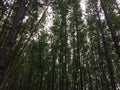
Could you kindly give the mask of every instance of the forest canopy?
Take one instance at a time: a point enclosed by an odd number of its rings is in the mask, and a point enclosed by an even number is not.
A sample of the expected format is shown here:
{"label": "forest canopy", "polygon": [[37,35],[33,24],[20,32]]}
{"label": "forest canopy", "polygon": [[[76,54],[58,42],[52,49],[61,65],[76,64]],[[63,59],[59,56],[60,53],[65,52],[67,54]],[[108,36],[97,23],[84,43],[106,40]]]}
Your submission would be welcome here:
{"label": "forest canopy", "polygon": [[0,90],[120,90],[120,0],[0,0]]}

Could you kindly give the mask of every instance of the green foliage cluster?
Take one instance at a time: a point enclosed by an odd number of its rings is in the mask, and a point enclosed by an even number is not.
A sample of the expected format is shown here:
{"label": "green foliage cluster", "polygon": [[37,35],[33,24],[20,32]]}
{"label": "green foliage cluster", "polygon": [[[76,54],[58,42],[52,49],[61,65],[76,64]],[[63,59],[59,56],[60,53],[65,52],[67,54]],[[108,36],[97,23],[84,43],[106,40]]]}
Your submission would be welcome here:
{"label": "green foliage cluster", "polygon": [[[88,0],[86,4],[86,11],[84,14],[81,5],[81,0],[11,0],[11,2],[5,0],[1,0],[0,3],[0,90],[117,90],[120,86],[120,53],[119,36],[116,36],[116,31],[119,31],[120,27],[120,8],[118,4],[117,0]],[[51,9],[52,20],[47,20],[49,9]],[[52,24],[48,30],[46,23]]]}

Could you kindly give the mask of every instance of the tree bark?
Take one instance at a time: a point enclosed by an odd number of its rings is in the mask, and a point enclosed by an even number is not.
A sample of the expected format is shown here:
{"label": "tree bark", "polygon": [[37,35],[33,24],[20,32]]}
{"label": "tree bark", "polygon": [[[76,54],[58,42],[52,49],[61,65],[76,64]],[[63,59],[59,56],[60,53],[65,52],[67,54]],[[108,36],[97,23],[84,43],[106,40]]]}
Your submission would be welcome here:
{"label": "tree bark", "polygon": [[0,81],[1,81],[4,70],[8,61],[8,59],[13,47],[17,37],[17,35],[20,29],[22,22],[23,18],[24,20],[25,14],[27,10],[28,5],[27,5],[29,0],[22,0],[21,3],[21,5],[15,17],[13,24],[11,28],[7,39],[5,43],[3,48],[0,53]]}
{"label": "tree bark", "polygon": [[103,29],[101,25],[101,21],[99,15],[99,13],[96,8],[98,19],[99,19],[98,22],[98,26],[100,29],[100,33],[101,31],[102,37],[103,45],[105,53],[105,58],[107,63],[109,76],[112,89],[112,90],[116,90],[116,86],[114,77],[114,73],[111,59],[110,58],[109,52],[108,49],[106,40],[104,34],[105,36]]}
{"label": "tree bark", "polygon": [[105,17],[107,25],[111,33],[112,38],[114,43],[114,46],[116,50],[116,53],[118,54],[119,60],[120,58],[120,48],[117,41],[114,30],[113,30],[111,22],[109,21],[109,17],[106,9],[104,4],[103,0],[100,0],[102,8],[104,12]]}

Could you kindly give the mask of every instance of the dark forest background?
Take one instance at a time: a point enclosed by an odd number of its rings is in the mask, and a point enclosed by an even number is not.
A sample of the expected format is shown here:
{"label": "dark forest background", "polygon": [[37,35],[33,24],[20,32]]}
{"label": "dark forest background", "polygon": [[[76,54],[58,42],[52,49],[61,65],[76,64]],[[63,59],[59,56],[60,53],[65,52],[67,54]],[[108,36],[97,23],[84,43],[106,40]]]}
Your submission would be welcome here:
{"label": "dark forest background", "polygon": [[120,84],[120,2],[117,0],[86,0],[86,3],[80,3],[85,0],[0,0],[0,90],[119,90]]}

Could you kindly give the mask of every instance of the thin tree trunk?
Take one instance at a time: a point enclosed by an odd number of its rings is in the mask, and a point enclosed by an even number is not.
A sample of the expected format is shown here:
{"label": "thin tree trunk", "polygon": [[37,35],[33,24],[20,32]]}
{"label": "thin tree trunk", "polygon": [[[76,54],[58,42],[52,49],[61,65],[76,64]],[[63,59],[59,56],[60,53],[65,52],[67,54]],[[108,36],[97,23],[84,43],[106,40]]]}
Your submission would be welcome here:
{"label": "thin tree trunk", "polygon": [[112,90],[116,90],[115,80],[114,77],[114,73],[111,59],[110,58],[110,57],[108,49],[106,40],[104,34],[105,36],[103,29],[101,25],[101,21],[99,16],[99,12],[97,10],[97,15],[99,19],[98,23],[98,27],[99,27],[102,35],[103,45],[105,53],[105,56],[107,63],[109,76],[112,89]]}
{"label": "thin tree trunk", "polygon": [[23,0],[21,5],[17,13],[12,26],[11,28],[7,39],[1,52],[0,53],[0,82],[5,68],[8,61],[9,56],[13,47],[17,37],[17,35],[20,29],[22,22],[23,18],[24,19],[26,11],[27,11],[27,7],[29,6],[25,6],[28,4],[28,0]]}
{"label": "thin tree trunk", "polygon": [[[101,42],[100,36],[100,32],[98,30],[99,27],[97,25],[97,21],[95,20],[96,25],[95,29],[97,36],[97,46],[98,44],[97,48],[97,52],[99,56],[98,58],[99,62],[98,60],[99,68],[101,71],[101,76],[100,74],[101,79],[101,83],[102,87],[101,86],[102,90],[109,90],[108,81],[106,77],[103,65],[104,63],[101,50],[102,50],[102,47],[100,42]],[[95,10],[97,9],[97,3],[95,2],[97,2],[96,0],[93,4],[94,14],[94,18],[95,18],[98,16],[94,13],[99,11]]]}
{"label": "thin tree trunk", "polygon": [[116,51],[119,57],[120,60],[120,49],[119,45],[117,41],[117,38],[116,38],[114,30],[113,30],[111,22],[109,21],[109,17],[106,9],[104,4],[103,0],[99,0],[101,1],[101,5],[103,9],[106,21],[108,27],[111,33],[111,34],[114,44]]}
{"label": "thin tree trunk", "polygon": [[51,81],[52,79],[51,89],[49,90],[55,90],[55,62],[56,58],[54,46],[54,41],[51,40],[52,44],[51,48],[52,46],[51,56],[51,60],[53,65],[52,66],[52,76],[51,79],[52,77]]}
{"label": "thin tree trunk", "polygon": [[[40,41],[40,38],[39,41],[39,65],[40,73],[40,77],[38,89],[41,90],[42,90],[43,80],[43,71],[42,68],[43,70],[42,63],[42,50],[41,52],[42,49]],[[40,36],[39,33],[38,36]]]}
{"label": "thin tree trunk", "polygon": [[2,48],[2,44],[3,46],[5,39],[6,41],[7,34],[9,31],[10,30],[5,30],[5,26],[6,27],[11,13],[12,9],[11,8],[7,16],[5,21],[4,22],[3,26],[2,27],[2,31],[0,33],[0,49]]}

